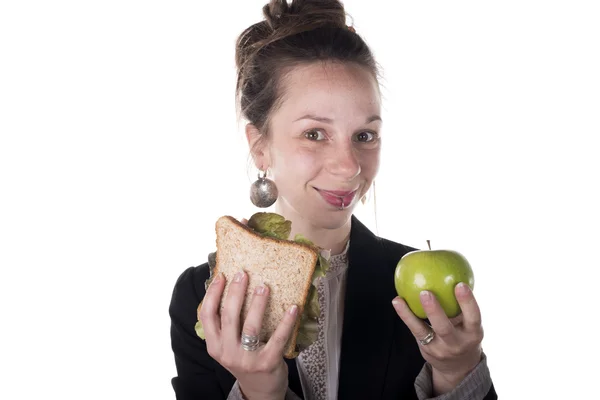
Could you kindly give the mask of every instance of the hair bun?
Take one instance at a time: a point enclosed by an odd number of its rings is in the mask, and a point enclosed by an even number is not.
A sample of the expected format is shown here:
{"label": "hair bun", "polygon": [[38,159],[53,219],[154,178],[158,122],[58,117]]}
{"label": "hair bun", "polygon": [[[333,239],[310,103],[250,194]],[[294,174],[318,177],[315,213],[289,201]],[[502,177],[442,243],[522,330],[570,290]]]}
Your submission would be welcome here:
{"label": "hair bun", "polygon": [[263,14],[266,22],[274,31],[281,28],[294,31],[306,27],[313,29],[322,26],[332,26],[345,27],[346,14],[342,3],[338,0],[292,0],[289,4],[287,0],[272,0],[263,7]]}
{"label": "hair bun", "polygon": [[280,18],[289,11],[289,6],[286,0],[280,1],[271,1],[263,7],[263,14],[265,19],[270,26],[274,29],[279,25]]}

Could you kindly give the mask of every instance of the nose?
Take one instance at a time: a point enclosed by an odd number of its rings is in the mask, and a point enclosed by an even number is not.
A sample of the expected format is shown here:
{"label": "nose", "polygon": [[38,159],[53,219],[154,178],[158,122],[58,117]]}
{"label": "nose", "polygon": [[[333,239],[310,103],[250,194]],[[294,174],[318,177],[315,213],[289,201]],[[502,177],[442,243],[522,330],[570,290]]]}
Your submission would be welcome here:
{"label": "nose", "polygon": [[357,177],[361,172],[361,166],[356,151],[352,145],[353,144],[346,144],[342,146],[334,146],[329,153],[327,163],[329,172],[345,181],[350,181]]}

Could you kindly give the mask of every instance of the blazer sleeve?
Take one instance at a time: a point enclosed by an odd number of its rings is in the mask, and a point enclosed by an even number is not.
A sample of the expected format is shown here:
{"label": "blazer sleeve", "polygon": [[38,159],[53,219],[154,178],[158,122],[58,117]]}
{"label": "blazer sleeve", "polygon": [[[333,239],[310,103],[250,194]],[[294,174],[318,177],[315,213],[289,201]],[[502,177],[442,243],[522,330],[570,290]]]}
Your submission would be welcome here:
{"label": "blazer sleeve", "polygon": [[175,284],[169,309],[171,321],[171,343],[174,354],[177,374],[171,381],[177,400],[220,399],[226,399],[235,381],[208,353],[205,342],[197,336],[194,328],[197,321],[197,307],[205,294],[204,282],[208,279],[210,272],[208,264],[197,267],[190,267],[182,273]]}
{"label": "blazer sleeve", "polygon": [[452,391],[436,397],[433,396],[432,373],[431,364],[425,363],[421,372],[417,377],[415,381],[415,389],[419,400],[463,400],[467,399],[480,400],[497,400],[497,396],[491,379],[490,372],[487,366],[487,359],[484,353],[480,362],[472,372]]}

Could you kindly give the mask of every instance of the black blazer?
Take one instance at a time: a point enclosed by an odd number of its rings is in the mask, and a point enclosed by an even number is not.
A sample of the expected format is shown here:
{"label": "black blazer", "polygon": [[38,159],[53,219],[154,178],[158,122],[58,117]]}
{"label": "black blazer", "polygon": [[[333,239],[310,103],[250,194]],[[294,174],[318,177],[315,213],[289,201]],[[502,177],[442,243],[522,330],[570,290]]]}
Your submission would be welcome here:
{"label": "black blazer", "polygon": [[[346,288],[341,350],[338,399],[348,399],[417,400],[414,383],[425,362],[414,337],[392,307],[391,301],[397,295],[394,286],[394,270],[401,256],[416,249],[375,236],[353,215],[348,257],[349,263]],[[205,342],[196,336],[194,326],[197,320],[196,310],[205,293],[205,282],[209,276],[209,268],[207,263],[197,267],[188,268],[179,278],[175,286],[170,307],[172,348],[174,352],[178,376],[172,379],[172,385],[179,400],[226,399],[235,381],[234,377],[207,354]],[[289,386],[299,397],[303,395],[295,361],[285,359],[289,368]],[[497,399],[493,386],[484,400]]]}

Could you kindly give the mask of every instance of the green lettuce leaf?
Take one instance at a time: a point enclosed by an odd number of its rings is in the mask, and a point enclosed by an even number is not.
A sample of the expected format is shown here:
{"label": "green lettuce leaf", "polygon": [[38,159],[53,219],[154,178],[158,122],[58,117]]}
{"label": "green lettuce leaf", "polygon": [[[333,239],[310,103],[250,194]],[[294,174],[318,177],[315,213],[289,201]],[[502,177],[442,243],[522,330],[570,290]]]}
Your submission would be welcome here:
{"label": "green lettuce leaf", "polygon": [[253,215],[248,222],[248,226],[262,235],[284,240],[288,240],[291,230],[291,221],[287,220],[282,216],[275,213],[260,212]]}
{"label": "green lettuce leaf", "polygon": [[311,285],[301,320],[297,340],[298,349],[301,351],[309,346],[316,341],[318,333],[318,319],[320,316],[320,305],[318,299],[318,292],[317,287],[319,278],[324,277],[330,265],[328,260],[329,256],[329,252],[325,252],[308,239],[301,234],[297,234],[294,238],[296,242],[316,247],[319,251],[318,259],[311,280]]}
{"label": "green lettuce leaf", "polygon": [[320,254],[319,253],[318,261],[317,265],[315,269],[315,273],[313,275],[313,280],[317,277],[325,276],[325,275],[329,268],[329,261]]}
{"label": "green lettuce leaf", "polygon": [[294,241],[298,243],[306,244],[311,246],[315,246],[316,247],[314,243],[301,234],[296,234],[294,238]]}
{"label": "green lettuce leaf", "polygon": [[206,340],[204,330],[202,324],[200,320],[199,319],[195,325],[195,331],[196,333],[201,339]]}
{"label": "green lettuce leaf", "polygon": [[309,287],[309,292],[303,314],[312,319],[318,319],[320,315],[320,309],[318,299],[318,294],[317,289],[314,284]]}
{"label": "green lettuce leaf", "polygon": [[318,320],[309,318],[305,312],[301,317],[300,327],[299,328],[296,343],[299,351],[304,350],[317,340],[318,334]]}
{"label": "green lettuce leaf", "polygon": [[[329,263],[327,259],[323,256],[322,251],[319,251],[318,259],[313,276],[313,283],[316,278],[323,277],[329,268]],[[301,234],[297,234],[294,238],[295,242],[309,245],[318,248],[314,243],[305,237]]]}

